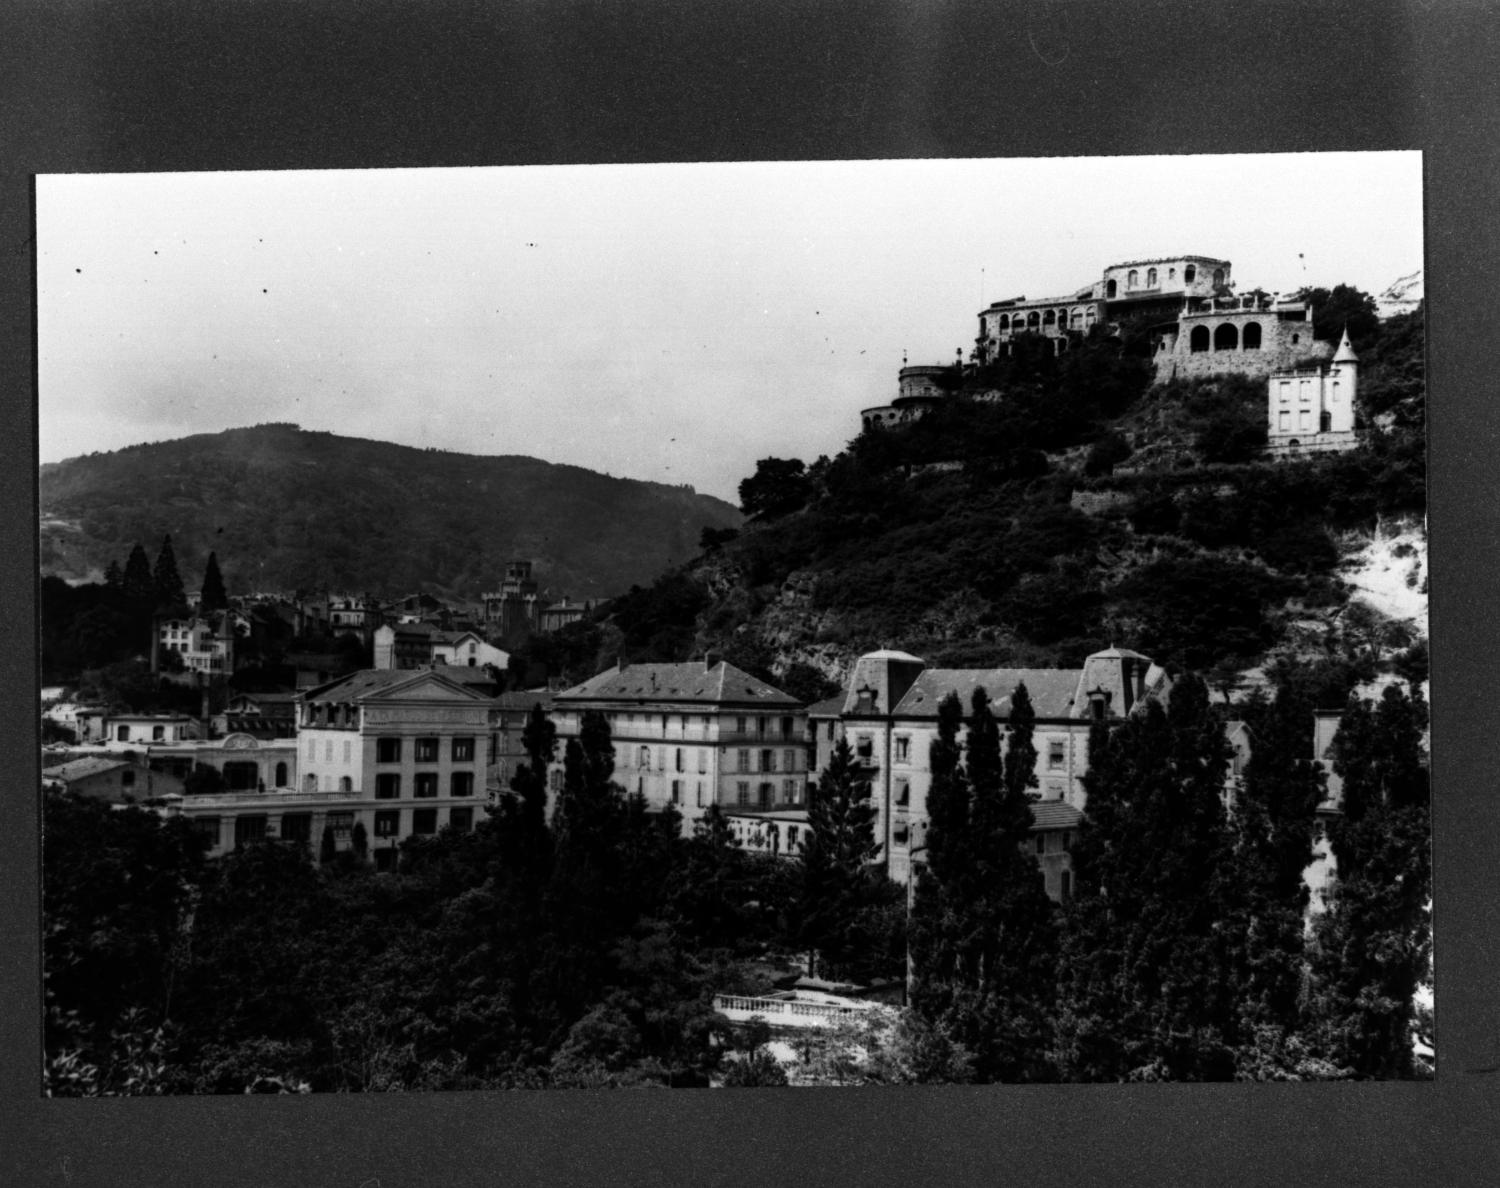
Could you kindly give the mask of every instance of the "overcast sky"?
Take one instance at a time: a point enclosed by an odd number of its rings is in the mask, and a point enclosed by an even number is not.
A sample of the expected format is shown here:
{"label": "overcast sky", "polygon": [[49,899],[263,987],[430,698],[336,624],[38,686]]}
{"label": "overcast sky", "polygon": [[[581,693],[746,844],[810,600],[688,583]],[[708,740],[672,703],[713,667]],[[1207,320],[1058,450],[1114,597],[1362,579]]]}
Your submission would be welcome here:
{"label": "overcast sky", "polygon": [[37,182],[40,461],[273,420],[355,436],[483,454],[524,454],[625,476],[686,484],[731,500],[758,458],[834,455],[858,427],[858,409],[892,399],[904,351],[914,363],[948,361],[971,346],[983,302],[1069,293],[1123,260],[1193,253],[1230,259],[1240,290],[1352,283],[1373,293],[1422,267],[1420,154],[1414,153],[536,167],[482,169],[41,176]]}

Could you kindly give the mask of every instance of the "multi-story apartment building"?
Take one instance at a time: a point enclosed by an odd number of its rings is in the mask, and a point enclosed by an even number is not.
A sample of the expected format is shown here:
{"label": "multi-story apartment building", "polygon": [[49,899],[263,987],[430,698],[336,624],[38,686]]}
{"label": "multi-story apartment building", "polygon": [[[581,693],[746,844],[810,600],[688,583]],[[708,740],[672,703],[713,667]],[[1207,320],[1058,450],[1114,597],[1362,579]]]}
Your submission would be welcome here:
{"label": "multi-story apartment building", "polygon": [[[615,748],[615,779],[630,793],[640,793],[656,809],[675,803],[689,827],[716,803],[745,829],[804,812],[807,775],[806,714],[794,697],[725,662],[710,660],[676,664],[640,664],[615,667],[554,697],[554,717],[561,742],[578,735],[584,711],[597,710],[608,718]],[[553,789],[561,787],[561,748],[551,776]]]}
{"label": "multi-story apartment building", "polygon": [[278,837],[319,846],[325,826],[332,831],[337,848],[348,848],[355,824],[363,824],[377,869],[393,869],[397,844],[406,837],[435,834],[442,827],[471,828],[483,801],[493,699],[433,669],[412,670],[362,670],[308,691],[301,696],[294,756],[297,772],[295,788],[270,788],[182,798],[171,809],[195,820],[210,836],[213,854],[261,837]]}
{"label": "multi-story apartment building", "polygon": [[893,880],[908,882],[925,848],[931,746],[937,735],[937,708],[950,692],[959,695],[967,718],[975,690],[982,686],[1003,725],[1016,687],[1024,682],[1036,717],[1033,739],[1037,754],[1033,841],[1052,896],[1066,899],[1072,884],[1067,849],[1082,815],[1089,728],[1097,721],[1123,718],[1148,699],[1164,696],[1170,684],[1164,671],[1145,656],[1115,647],[1088,657],[1080,669],[934,669],[916,656],[888,649],[868,654],[857,660],[841,704],[820,702],[809,716],[816,735],[816,770],[823,771],[838,740],[847,741],[864,776],[869,777],[883,864]]}

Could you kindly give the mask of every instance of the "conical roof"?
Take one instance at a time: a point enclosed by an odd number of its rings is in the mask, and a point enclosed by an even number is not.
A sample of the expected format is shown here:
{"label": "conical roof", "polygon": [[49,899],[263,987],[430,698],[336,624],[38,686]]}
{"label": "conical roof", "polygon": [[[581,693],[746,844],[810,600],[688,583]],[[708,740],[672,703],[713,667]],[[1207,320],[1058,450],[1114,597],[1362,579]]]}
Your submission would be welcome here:
{"label": "conical roof", "polygon": [[1358,358],[1352,347],[1346,327],[1336,353],[1332,361],[1336,363],[1351,362],[1357,362]]}

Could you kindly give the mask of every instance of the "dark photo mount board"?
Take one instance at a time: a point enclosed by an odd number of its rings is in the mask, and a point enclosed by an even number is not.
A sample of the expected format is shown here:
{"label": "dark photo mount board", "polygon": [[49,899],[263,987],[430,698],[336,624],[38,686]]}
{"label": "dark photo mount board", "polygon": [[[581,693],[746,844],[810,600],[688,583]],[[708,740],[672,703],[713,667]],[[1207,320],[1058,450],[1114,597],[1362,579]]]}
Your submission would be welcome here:
{"label": "dark photo mount board", "polygon": [[[26,0],[0,14],[0,171],[6,508],[4,739],[12,764],[0,841],[0,915],[5,931],[0,1182],[19,1185],[423,1185],[551,1183],[1148,1183],[1490,1183],[1500,1143],[1500,1018],[1493,872],[1500,836],[1490,657],[1500,653],[1491,597],[1500,509],[1492,495],[1500,416],[1492,400],[1496,305],[1483,296],[1496,270],[1498,11],[1494,4],[976,0],[887,3],[493,3],[422,0],[202,3]],[[39,173],[857,158],[1034,156],[1391,149],[1424,152],[1429,330],[1438,1081],[1429,1084],[1009,1087],[834,1091],[411,1094],[385,1097],[51,1101],[41,1098],[36,710],[36,434],[32,177]],[[1066,228],[1037,228],[1037,249]]]}

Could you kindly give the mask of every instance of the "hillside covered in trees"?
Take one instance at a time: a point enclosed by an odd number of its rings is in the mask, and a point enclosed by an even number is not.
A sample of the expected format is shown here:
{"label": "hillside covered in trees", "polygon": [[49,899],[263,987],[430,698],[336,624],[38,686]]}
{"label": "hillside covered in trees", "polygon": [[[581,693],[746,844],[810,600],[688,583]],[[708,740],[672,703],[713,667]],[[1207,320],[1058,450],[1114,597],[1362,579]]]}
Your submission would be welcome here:
{"label": "hillside covered in trees", "polygon": [[702,529],[734,527],[742,517],[731,505],[685,488],[613,477],[521,456],[488,457],[416,448],[301,429],[291,424],[268,424],[79,457],[40,467],[41,571],[66,578],[97,580],[111,561],[119,562],[134,542],[172,536],[181,565],[198,572],[215,550],[232,594],[255,590],[329,587],[397,596],[418,590],[468,599],[495,587],[509,559],[533,559],[541,582],[556,596],[595,597],[616,593],[692,556]]}
{"label": "hillside covered in trees", "polygon": [[[1344,578],[1346,558],[1380,528],[1406,525],[1420,541],[1425,517],[1425,410],[1422,308],[1380,322],[1367,295],[1341,285],[1321,296],[1319,333],[1339,334],[1347,324],[1359,355],[1360,449],[1277,463],[1265,458],[1266,382],[1232,375],[1153,385],[1143,338],[1095,333],[1058,358],[1042,339],[1019,339],[1013,356],[951,377],[946,404],[911,425],[864,431],[835,459],[765,459],[741,486],[745,528],[705,532],[701,556],[615,601],[594,621],[538,645],[553,668],[571,677],[609,660],[679,659],[709,647],[810,695],[844,674],[852,658],[877,646],[899,647],[944,666],[1070,666],[1111,643],[1135,648],[1174,668],[1229,674],[1279,658],[1338,660],[1363,671],[1382,663],[1418,680],[1425,678],[1425,625],[1397,621],[1354,599]],[[1423,557],[1414,554],[1408,579],[1417,595],[1425,589]]]}

